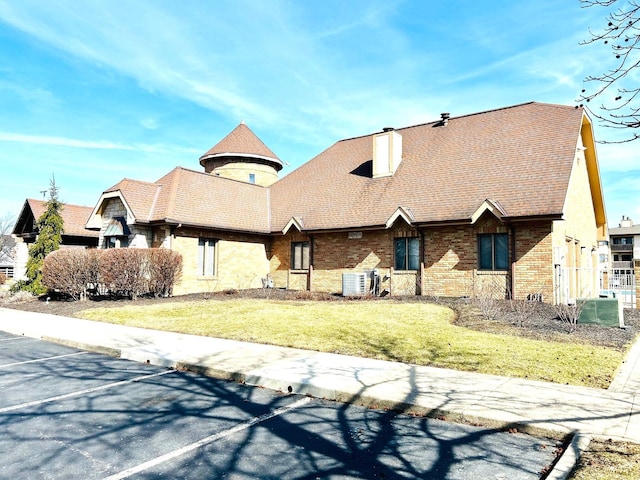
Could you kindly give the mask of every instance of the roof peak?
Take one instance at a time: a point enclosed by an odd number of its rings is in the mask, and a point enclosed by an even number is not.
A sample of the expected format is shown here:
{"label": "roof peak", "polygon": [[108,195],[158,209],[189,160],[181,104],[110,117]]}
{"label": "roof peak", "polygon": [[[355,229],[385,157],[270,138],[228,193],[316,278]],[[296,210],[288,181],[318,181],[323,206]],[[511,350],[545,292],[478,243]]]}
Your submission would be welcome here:
{"label": "roof peak", "polygon": [[283,163],[273,151],[267,147],[264,143],[247,125],[243,120],[228,134],[219,142],[200,157],[200,164],[204,166],[207,159],[219,157],[244,157],[252,159],[260,159],[270,163],[278,170],[283,169]]}
{"label": "roof peak", "polygon": [[[547,103],[534,101],[529,101],[522,103],[485,110],[463,114],[457,116],[447,113],[448,116],[447,121],[481,115],[493,113],[528,106],[533,106],[552,107],[575,110],[577,107],[560,104]],[[394,131],[399,131],[424,126],[442,124],[442,113],[440,119],[396,128],[393,128]],[[342,142],[362,138],[370,137],[381,132],[373,132],[375,133],[364,134],[339,140],[336,142]]]}

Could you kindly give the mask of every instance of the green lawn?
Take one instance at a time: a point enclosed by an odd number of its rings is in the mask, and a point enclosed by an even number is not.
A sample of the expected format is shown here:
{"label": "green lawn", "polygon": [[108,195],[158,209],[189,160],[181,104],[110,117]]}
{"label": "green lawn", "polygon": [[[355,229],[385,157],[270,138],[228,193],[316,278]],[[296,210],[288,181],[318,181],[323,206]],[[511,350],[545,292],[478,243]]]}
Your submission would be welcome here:
{"label": "green lawn", "polygon": [[145,306],[87,309],[79,314],[83,318],[139,327],[270,344],[447,368],[600,388],[606,388],[623,358],[623,353],[612,349],[579,344],[549,342],[504,335],[483,333],[452,325],[453,311],[445,307],[421,303],[379,302],[341,302],[281,301],[261,299],[236,299],[222,301],[210,300]]}

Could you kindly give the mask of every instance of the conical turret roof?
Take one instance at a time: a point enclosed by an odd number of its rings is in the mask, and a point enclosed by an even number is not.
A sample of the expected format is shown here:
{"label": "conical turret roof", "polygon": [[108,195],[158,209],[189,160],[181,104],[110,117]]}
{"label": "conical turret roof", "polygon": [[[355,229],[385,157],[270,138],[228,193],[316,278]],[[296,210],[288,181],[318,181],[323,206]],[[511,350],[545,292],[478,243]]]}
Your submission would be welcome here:
{"label": "conical turret roof", "polygon": [[238,126],[219,142],[200,157],[200,165],[205,166],[206,160],[214,158],[227,157],[244,157],[250,159],[261,159],[270,163],[278,171],[283,168],[283,163],[254,133],[243,121]]}

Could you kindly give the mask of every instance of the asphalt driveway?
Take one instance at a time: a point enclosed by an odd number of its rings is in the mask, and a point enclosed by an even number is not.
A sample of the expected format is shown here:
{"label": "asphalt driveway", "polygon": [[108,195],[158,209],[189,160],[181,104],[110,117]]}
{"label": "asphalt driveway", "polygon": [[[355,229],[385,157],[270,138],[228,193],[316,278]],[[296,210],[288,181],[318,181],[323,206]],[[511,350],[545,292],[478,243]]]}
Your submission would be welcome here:
{"label": "asphalt driveway", "polygon": [[0,333],[0,452],[0,477],[16,479],[190,478],[281,479],[327,478],[534,479],[555,459],[555,441],[382,411],[240,385],[193,374],[86,352],[25,337]]}

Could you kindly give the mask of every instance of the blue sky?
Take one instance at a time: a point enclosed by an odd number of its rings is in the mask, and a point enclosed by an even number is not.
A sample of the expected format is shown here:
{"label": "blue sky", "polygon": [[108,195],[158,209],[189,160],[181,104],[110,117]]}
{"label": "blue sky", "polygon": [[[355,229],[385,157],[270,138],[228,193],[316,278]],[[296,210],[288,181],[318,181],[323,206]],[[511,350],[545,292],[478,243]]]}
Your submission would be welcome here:
{"label": "blue sky", "polygon": [[[586,75],[601,73],[612,66],[607,49],[579,44],[588,37],[588,28],[600,29],[607,12],[600,8],[581,8],[578,0],[492,1],[477,0],[441,2],[381,0],[265,1],[68,1],[0,1],[0,216],[18,213],[25,198],[41,198],[54,174],[63,202],[94,206],[101,192],[125,177],[153,182],[177,165],[200,170],[198,158],[243,120],[288,165],[282,173],[288,173],[340,139],[377,132],[384,126],[400,127],[437,120],[441,111],[455,116],[533,101],[574,105]],[[616,227],[623,214],[640,221],[640,168],[634,157],[640,143],[597,146],[609,224]],[[596,126],[597,140],[615,140],[616,130]]]}

